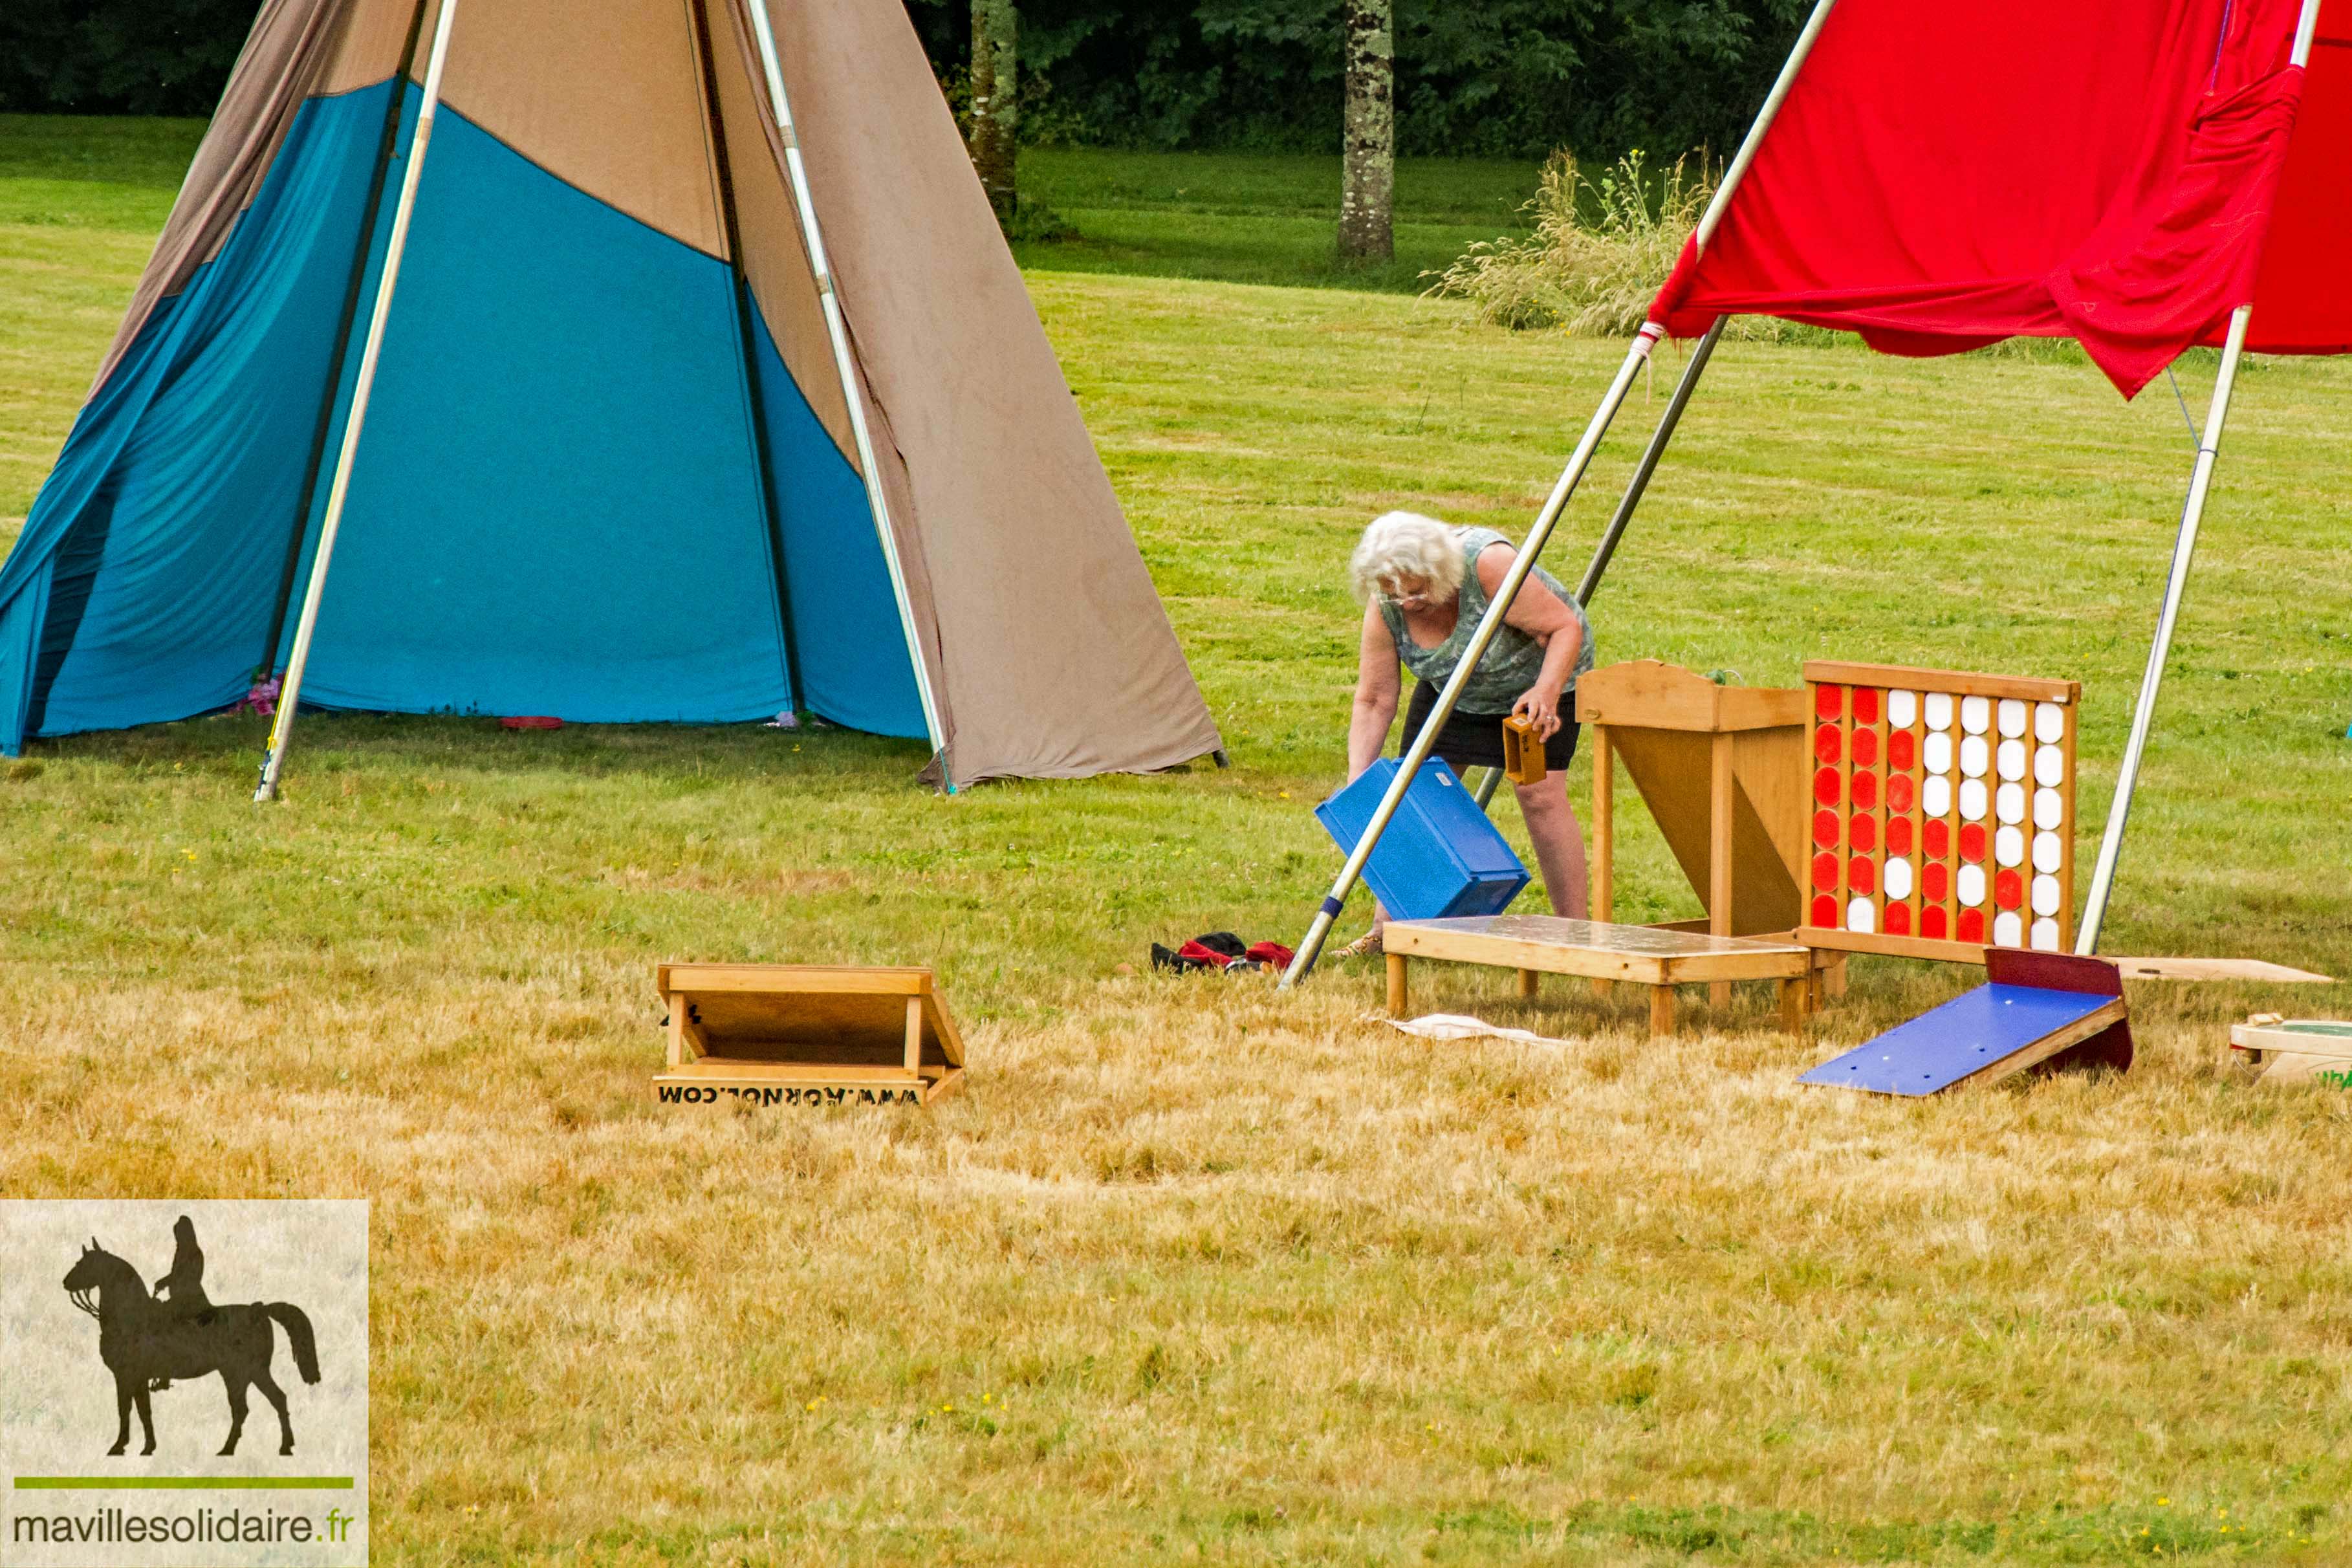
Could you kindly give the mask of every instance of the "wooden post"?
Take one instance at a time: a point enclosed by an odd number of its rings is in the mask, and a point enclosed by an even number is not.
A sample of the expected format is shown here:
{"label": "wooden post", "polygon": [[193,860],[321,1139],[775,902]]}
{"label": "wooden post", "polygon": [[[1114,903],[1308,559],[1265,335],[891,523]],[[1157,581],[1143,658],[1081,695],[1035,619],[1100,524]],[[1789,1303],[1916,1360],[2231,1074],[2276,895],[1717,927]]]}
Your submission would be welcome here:
{"label": "wooden post", "polygon": [[908,996],[906,1007],[905,1048],[905,1069],[909,1076],[919,1076],[923,1034],[923,998],[919,994]]}
{"label": "wooden post", "polygon": [[[1732,925],[1733,803],[1733,734],[1720,731],[1711,737],[1709,803],[1709,876],[1708,917],[1711,935],[1729,936]],[[1727,982],[1716,982],[1709,988],[1709,1005],[1718,1009],[1727,1007],[1731,994]]]}
{"label": "wooden post", "polygon": [[1650,1031],[1653,1037],[1672,1036],[1675,1027],[1675,999],[1674,987],[1668,984],[1651,986],[1650,1007]]}
{"label": "wooden post", "polygon": [[1801,1032],[1806,1016],[1811,983],[1809,978],[1785,979],[1779,982],[1780,1022],[1783,1031],[1794,1035]]}
{"label": "wooden post", "polygon": [[1402,954],[1391,952],[1385,954],[1387,983],[1387,1006],[1391,1016],[1401,1018],[1404,1016],[1407,1004],[1407,958]]}
{"label": "wooden post", "polygon": [[[1590,904],[1591,921],[1601,925],[1613,922],[1613,754],[1608,726],[1596,722],[1589,727],[1592,737],[1593,797]],[[1604,979],[1591,983],[1595,997],[1607,997],[1613,983]]]}
{"label": "wooden post", "polygon": [[687,1058],[686,1043],[686,1018],[688,1004],[684,998],[667,994],[665,998],[668,1010],[667,1019],[667,1066],[674,1070],[683,1066]]}
{"label": "wooden post", "polygon": [[1533,999],[1538,996],[1539,976],[1538,972],[1531,969],[1519,969],[1517,973],[1517,995],[1523,999]]}

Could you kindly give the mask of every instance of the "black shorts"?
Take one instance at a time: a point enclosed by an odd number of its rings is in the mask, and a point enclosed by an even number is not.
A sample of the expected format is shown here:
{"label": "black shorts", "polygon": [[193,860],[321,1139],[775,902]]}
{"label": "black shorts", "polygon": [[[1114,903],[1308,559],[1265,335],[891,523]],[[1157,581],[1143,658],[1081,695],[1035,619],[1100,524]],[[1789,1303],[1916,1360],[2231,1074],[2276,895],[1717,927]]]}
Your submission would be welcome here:
{"label": "black shorts", "polygon": [[[1470,713],[1457,707],[1440,731],[1433,753],[1444,759],[1459,777],[1474,767],[1502,767],[1502,722],[1509,714]],[[1559,707],[1561,726],[1544,744],[1547,769],[1554,773],[1568,768],[1577,748],[1580,727],[1574,717],[1574,693],[1572,688],[1563,694]],[[1416,682],[1399,742],[1399,756],[1410,746],[1434,707],[1438,688],[1425,682]]]}

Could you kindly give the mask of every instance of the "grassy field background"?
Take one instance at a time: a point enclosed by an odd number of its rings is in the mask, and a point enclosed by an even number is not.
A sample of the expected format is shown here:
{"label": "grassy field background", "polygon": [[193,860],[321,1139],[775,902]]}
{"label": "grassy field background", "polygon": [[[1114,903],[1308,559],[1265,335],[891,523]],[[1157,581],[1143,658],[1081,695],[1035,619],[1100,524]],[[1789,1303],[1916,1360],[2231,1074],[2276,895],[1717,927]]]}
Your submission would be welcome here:
{"label": "grassy field background", "polygon": [[[2341,1173],[2352,1162],[2352,1101],[2247,1088],[2221,1064],[2225,1023],[2255,1007],[2341,1010],[2321,992],[2135,986],[2135,1071],[1903,1105],[1797,1089],[1799,1070],[1967,984],[1964,971],[1872,960],[1808,1037],[1779,1035],[1760,994],[1654,1047],[1632,1000],[1434,973],[1422,999],[1568,1037],[1568,1047],[1410,1042],[1380,1026],[1377,971],[1333,965],[1304,991],[1122,974],[1148,943],[1216,927],[1294,941],[1336,861],[1307,808],[1338,780],[1354,637],[1340,568],[1356,529],[1391,505],[1521,531],[1622,347],[1472,328],[1462,308],[1387,293],[1202,281],[1255,225],[1315,282],[1304,174],[1065,153],[1055,204],[1134,216],[1115,275],[1034,270],[1031,286],[1236,763],[1230,771],[922,793],[919,747],[832,731],[586,727],[511,735],[478,720],[310,716],[279,809],[247,804],[261,723],[226,717],[38,744],[0,777],[0,1194],[373,1198],[375,1552],[384,1563],[2337,1563],[2352,1549],[2352,1301]],[[1727,344],[1592,613],[1603,659],[1654,656],[1776,683],[1823,655],[2083,679],[2085,824],[2101,820],[2191,450],[2168,391],[2125,405],[2085,366],[2018,359],[1895,362],[1847,348]],[[2111,925],[2113,951],[2245,953],[2352,973],[2347,450],[2352,373],[2273,361],[2245,376]],[[685,957],[934,963],[972,1047],[971,1092],[928,1116],[657,1110],[655,962]],[[190,126],[0,120],[0,534],[20,525],[171,200]],[[1556,566],[1576,568],[1675,366],[1670,354],[1563,530]],[[1696,902],[1636,813],[1619,887],[1624,919],[1689,914]],[[202,1384],[161,1397],[166,1432],[210,1434],[218,1395]],[[1500,231],[1473,174],[1431,173],[1468,228]],[[1222,168],[1238,213],[1188,208]]]}

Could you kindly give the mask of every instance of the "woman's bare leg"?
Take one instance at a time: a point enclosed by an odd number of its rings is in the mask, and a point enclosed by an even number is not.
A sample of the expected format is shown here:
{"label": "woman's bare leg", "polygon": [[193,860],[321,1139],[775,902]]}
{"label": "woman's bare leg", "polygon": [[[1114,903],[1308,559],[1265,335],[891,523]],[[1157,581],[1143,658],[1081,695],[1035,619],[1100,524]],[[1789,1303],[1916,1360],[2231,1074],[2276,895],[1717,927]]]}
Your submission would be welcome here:
{"label": "woman's bare leg", "polygon": [[1587,857],[1580,825],[1560,781],[1557,777],[1534,785],[1514,786],[1554,913],[1579,920],[1589,918]]}

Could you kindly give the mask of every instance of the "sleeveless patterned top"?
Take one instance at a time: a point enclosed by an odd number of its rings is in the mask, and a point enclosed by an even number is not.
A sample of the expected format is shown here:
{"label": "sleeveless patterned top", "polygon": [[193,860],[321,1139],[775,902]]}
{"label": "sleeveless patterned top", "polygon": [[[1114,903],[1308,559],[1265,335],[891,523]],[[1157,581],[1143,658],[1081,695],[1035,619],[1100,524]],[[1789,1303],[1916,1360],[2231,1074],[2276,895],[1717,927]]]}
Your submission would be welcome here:
{"label": "sleeveless patterned top", "polygon": [[[1491,545],[1513,543],[1503,532],[1482,527],[1459,527],[1454,530],[1465,559],[1455,629],[1441,645],[1425,648],[1414,643],[1401,611],[1384,594],[1376,600],[1404,668],[1423,682],[1440,686],[1452,676],[1490,601],[1475,570],[1478,556]],[[1526,632],[1507,624],[1501,627],[1463,691],[1457,710],[1483,715],[1507,715],[1520,694],[1533,685],[1543,664],[1544,647]],[[1583,633],[1581,649],[1566,688],[1572,691],[1577,679],[1595,667],[1594,642],[1581,606],[1559,580],[1538,564],[1531,574],[1569,606]]]}

